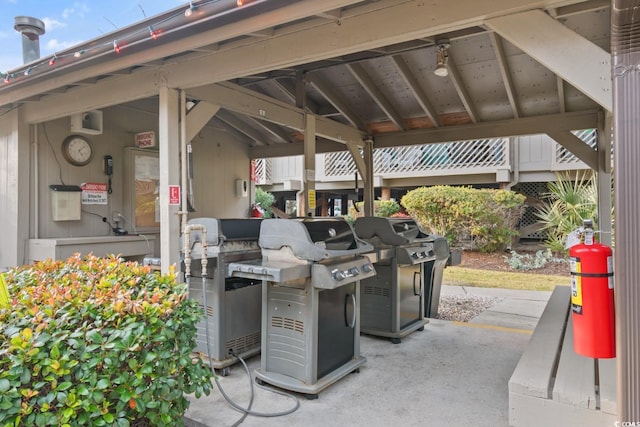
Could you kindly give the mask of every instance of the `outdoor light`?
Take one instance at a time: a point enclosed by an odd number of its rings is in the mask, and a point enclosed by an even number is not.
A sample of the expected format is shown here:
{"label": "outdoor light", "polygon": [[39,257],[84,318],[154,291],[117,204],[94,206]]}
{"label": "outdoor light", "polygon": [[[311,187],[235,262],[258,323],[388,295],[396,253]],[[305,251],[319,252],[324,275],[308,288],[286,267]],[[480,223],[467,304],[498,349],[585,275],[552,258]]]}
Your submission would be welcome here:
{"label": "outdoor light", "polygon": [[448,70],[447,66],[448,60],[448,54],[447,50],[450,44],[443,42],[438,44],[437,51],[436,56],[437,54],[437,65],[434,71],[434,74],[439,77],[444,77],[448,76]]}
{"label": "outdoor light", "polygon": [[196,9],[196,7],[191,0],[189,3],[189,8],[186,9],[184,13],[185,17],[190,17],[195,9]]}

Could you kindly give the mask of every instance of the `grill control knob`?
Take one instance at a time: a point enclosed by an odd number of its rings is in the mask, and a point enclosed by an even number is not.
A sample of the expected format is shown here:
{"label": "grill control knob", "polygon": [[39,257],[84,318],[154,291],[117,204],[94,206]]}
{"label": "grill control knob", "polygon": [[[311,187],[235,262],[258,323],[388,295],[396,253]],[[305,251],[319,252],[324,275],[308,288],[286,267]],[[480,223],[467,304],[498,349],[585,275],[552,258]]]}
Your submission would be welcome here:
{"label": "grill control knob", "polygon": [[346,276],[345,276],[344,272],[338,271],[339,270],[334,270],[332,273],[333,279],[337,281],[341,281],[345,279]]}
{"label": "grill control knob", "polygon": [[366,264],[362,266],[362,268],[363,272],[368,273],[372,271],[373,269],[372,265],[370,264]]}
{"label": "grill control knob", "polygon": [[349,272],[351,276],[355,276],[359,275],[360,271],[358,268],[359,267],[351,267],[353,268],[349,269]]}
{"label": "grill control knob", "polygon": [[411,255],[412,258],[417,259],[419,256],[417,252],[412,252]]}

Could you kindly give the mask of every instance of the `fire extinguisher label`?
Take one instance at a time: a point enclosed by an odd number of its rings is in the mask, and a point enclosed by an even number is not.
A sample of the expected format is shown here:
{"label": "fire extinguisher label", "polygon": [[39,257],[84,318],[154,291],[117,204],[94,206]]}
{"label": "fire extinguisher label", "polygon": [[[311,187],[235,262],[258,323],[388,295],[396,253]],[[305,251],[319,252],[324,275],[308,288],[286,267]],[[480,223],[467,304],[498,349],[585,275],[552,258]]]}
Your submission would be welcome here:
{"label": "fire extinguisher label", "polygon": [[575,257],[571,257],[570,260],[571,282],[571,297],[572,311],[577,314],[582,314],[582,279],[580,274],[581,272],[581,264],[580,259]]}
{"label": "fire extinguisher label", "polygon": [[610,289],[614,289],[613,267],[613,257],[608,255],[607,260],[607,269],[609,274],[608,279],[608,288]]}

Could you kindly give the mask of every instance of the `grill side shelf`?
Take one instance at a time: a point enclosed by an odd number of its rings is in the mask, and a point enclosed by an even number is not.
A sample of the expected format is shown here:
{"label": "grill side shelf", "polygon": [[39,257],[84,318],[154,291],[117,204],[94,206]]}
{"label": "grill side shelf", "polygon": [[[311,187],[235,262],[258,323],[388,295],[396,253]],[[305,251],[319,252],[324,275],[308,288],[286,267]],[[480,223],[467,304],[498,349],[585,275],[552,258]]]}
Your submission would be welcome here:
{"label": "grill side shelf", "polygon": [[311,266],[307,264],[273,263],[275,262],[266,263],[253,261],[255,262],[243,262],[229,263],[227,273],[228,277],[241,277],[259,280],[278,282],[286,282],[311,276]]}

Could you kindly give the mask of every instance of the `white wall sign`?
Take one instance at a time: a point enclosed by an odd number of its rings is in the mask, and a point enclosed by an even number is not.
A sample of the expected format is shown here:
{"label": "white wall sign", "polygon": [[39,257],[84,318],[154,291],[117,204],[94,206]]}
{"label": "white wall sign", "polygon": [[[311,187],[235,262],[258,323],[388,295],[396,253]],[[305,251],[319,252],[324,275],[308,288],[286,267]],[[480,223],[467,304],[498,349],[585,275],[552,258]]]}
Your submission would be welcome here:
{"label": "white wall sign", "polygon": [[108,200],[107,183],[84,183],[80,186],[82,190],[81,201],[82,204],[91,205],[108,205]]}
{"label": "white wall sign", "polygon": [[143,132],[135,134],[135,142],[137,147],[142,148],[148,148],[157,146],[156,145],[155,131],[146,131],[148,132]]}

